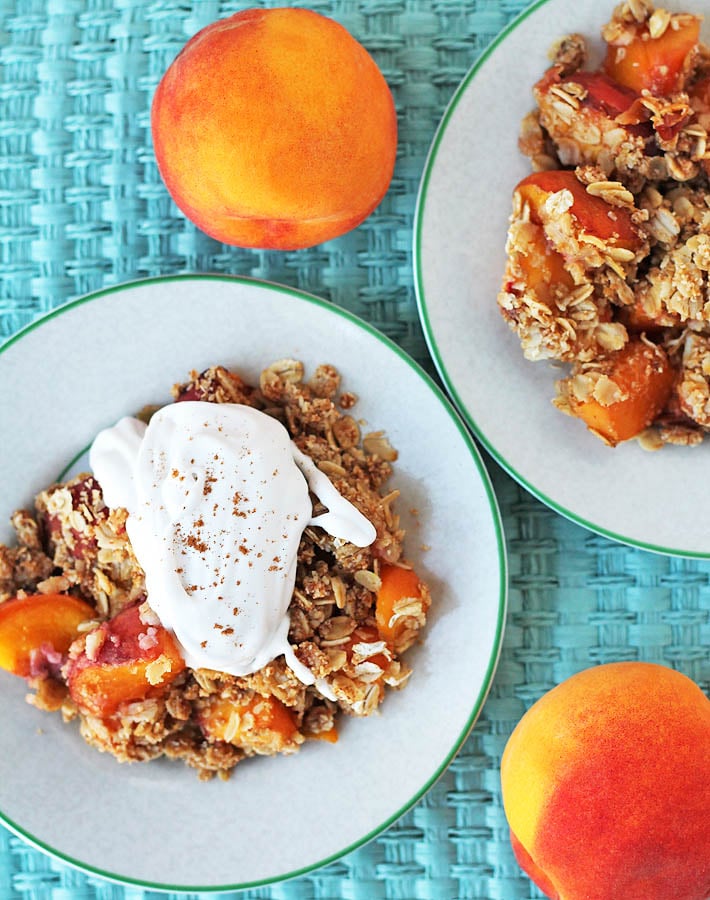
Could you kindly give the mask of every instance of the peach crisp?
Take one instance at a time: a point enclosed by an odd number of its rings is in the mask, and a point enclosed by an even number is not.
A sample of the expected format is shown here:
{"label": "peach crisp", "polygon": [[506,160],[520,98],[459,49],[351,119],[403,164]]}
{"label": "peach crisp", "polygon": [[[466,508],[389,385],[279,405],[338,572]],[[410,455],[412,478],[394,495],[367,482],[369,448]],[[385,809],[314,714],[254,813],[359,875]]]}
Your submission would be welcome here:
{"label": "peach crisp", "polygon": [[[355,395],[341,393],[339,372],[322,364],[307,381],[300,361],[283,359],[263,370],[257,387],[217,365],[173,388],[175,402],[153,413],[148,423],[129,416],[98,435],[89,454],[92,471],[50,486],[36,497],[34,510],[14,513],[17,546],[0,546],[0,668],[29,681],[33,705],[78,722],[85,741],[123,761],[177,758],[196,768],[202,778],[225,776],[246,756],[295,753],[309,739],[338,740],[338,715],[366,716],[378,710],[387,690],[405,686],[412,671],[401,657],[420,636],[430,603],[429,589],[403,557],[404,532],[393,505],[399,492],[385,488],[397,455],[381,432],[363,436],[350,411]],[[129,463],[148,459],[157,465],[147,471],[148,487],[158,493],[142,495],[141,467],[128,470]],[[161,426],[169,428],[164,449],[155,449]],[[226,432],[230,415],[239,423],[238,439]],[[174,431],[182,419],[191,421],[197,431]],[[253,439],[267,433],[269,444]]]}
{"label": "peach crisp", "polygon": [[710,124],[710,49],[699,41],[701,16],[655,9],[648,0],[619,4],[602,31],[606,51],[600,68],[588,70],[588,45],[582,34],[563,36],[552,51],[553,63],[533,87],[537,108],[523,120],[519,144],[534,170],[515,187],[507,244],[507,264],[498,302],[501,313],[520,340],[524,356],[530,360],[554,360],[570,369],[557,383],[556,408],[583,421],[593,433],[612,446],[634,437],[648,450],[667,444],[698,445],[710,428],[710,148],[706,143]]}

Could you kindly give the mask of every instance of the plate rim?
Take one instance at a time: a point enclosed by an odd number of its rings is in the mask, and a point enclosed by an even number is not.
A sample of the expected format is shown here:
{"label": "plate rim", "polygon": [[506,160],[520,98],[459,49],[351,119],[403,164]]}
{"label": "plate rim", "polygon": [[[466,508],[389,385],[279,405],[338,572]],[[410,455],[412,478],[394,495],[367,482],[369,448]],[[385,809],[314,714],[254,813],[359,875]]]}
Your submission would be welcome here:
{"label": "plate rim", "polygon": [[425,340],[436,369],[454,405],[465,422],[493,459],[513,478],[533,496],[568,520],[606,538],[628,546],[670,557],[704,560],[710,559],[710,551],[695,551],[653,543],[625,535],[595,523],[554,500],[519,473],[516,469],[499,451],[478,425],[473,414],[462,400],[445,364],[434,334],[426,303],[422,262],[422,236],[428,187],[439,149],[456,108],[478,73],[498,47],[531,15],[547,4],[551,0],[537,0],[511,20],[474,62],[458,85],[444,111],[429,148],[419,185],[413,222],[413,267],[416,302]]}
{"label": "plate rim", "polygon": [[52,847],[18,825],[0,809],[0,823],[16,835],[46,854],[83,872],[99,876],[115,883],[157,891],[215,893],[256,888],[280,883],[315,871],[341,858],[374,839],[412,808],[432,787],[446,771],[478,720],[491,688],[502,650],[509,596],[507,548],[501,512],[491,479],[482,457],[458,410],[425,369],[389,337],[373,325],[346,309],[313,294],[282,284],[249,276],[209,273],[183,273],[136,279],[105,287],[70,300],[52,309],[25,325],[0,345],[0,356],[24,337],[64,313],[107,296],[158,283],[162,284],[177,281],[219,281],[254,286],[286,295],[343,318],[379,341],[406,363],[438,400],[455,426],[469,452],[483,486],[495,534],[498,570],[498,608],[491,652],[481,685],[464,726],[450,750],[430,777],[406,803],[359,839],[325,858],[279,875],[250,881],[208,886],[153,882],[111,872],[72,857]]}

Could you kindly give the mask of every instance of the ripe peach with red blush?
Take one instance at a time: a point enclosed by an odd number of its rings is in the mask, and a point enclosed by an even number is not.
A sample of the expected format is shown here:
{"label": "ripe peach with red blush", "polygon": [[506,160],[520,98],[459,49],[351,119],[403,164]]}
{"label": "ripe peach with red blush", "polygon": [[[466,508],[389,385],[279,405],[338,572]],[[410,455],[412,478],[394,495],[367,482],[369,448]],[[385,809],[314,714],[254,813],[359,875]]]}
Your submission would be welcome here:
{"label": "ripe peach with red blush", "polygon": [[205,27],[188,42],[161,79],[152,104],[152,135],[160,173],[175,202],[199,228],[222,242],[247,247],[297,249],[329,240],[357,226],[376,208],[387,190],[393,173],[397,141],[397,124],[393,97],[381,72],[368,52],[346,29],[331,19],[302,8],[249,9]]}
{"label": "ripe peach with red blush", "polygon": [[578,673],[548,692],[523,716],[508,741],[501,764],[503,799],[516,858],[534,882],[554,900],[707,900],[710,889],[710,701],[691,679],[665,666],[639,662],[605,664]]}

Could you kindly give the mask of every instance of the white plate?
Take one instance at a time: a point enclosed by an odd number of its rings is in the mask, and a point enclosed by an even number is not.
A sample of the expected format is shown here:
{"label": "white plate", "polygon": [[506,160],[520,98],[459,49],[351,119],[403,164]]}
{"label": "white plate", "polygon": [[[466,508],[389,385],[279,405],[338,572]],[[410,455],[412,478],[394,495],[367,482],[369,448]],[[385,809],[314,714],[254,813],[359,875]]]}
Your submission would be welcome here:
{"label": "white plate", "polygon": [[[600,27],[611,16],[613,0],[551,0],[535,4],[498,38],[467,75],[449,105],[433,143],[422,180],[415,223],[415,268],[420,314],[432,356],[452,397],[478,438],[501,465],[539,499],[571,519],[611,538],[660,552],[685,556],[710,557],[710,442],[696,449],[667,447],[656,453],[645,452],[633,441],[611,450],[587,432],[583,424],[558,412],[550,403],[560,371],[547,362],[530,363],[523,358],[518,340],[501,317],[496,302],[505,264],[504,247],[514,185],[531,170],[516,146],[520,121],[534,106],[531,88],[549,64],[547,51],[557,37],[576,31],[595,40],[598,54],[601,50]],[[668,8],[702,11],[702,0],[664,3]],[[710,21],[706,20],[702,36],[708,41]]]}
{"label": "white plate", "polygon": [[365,720],[346,720],[337,745],[313,742],[293,757],[251,760],[239,766],[229,782],[199,783],[192,769],[166,761],[124,766],[86,746],[75,728],[24,703],[25,682],[0,671],[0,820],[31,842],[73,864],[117,880],[170,889],[227,890],[274,881],[329,861],[370,839],[408,809],[444,770],[474,723],[490,685],[502,638],[506,585],[504,545],[497,507],[485,469],[467,432],[441,393],[415,364],[375,329],[318,299],[262,282],[208,276],[160,279],[107,290],[66,306],[16,336],[0,351],[0,428],[3,435],[0,507],[3,519],[52,480],[101,428],[149,403],[168,401],[170,386],[193,370],[220,362],[253,379],[271,361],[288,356],[303,359],[310,373],[320,361],[338,365],[346,388],[361,397],[354,411],[372,429],[384,429],[400,455],[393,484],[403,490],[399,510],[408,529],[407,551],[431,586],[435,600],[424,642],[409,654],[415,671],[407,688],[386,698],[381,715]]}

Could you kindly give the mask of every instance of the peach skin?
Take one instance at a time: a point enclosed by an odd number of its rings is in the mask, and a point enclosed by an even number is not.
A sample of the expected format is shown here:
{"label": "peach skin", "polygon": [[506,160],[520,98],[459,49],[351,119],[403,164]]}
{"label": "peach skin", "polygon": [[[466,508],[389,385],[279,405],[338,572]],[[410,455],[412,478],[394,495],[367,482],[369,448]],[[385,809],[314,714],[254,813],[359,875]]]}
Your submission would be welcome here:
{"label": "peach skin", "polygon": [[501,764],[503,800],[515,853],[522,868],[551,900],[706,900],[710,893],[710,701],[693,681],[672,669],[651,663],[629,662],[600,665],[576,674],[544,695],[523,717],[508,740]]}
{"label": "peach skin", "polygon": [[373,211],[387,191],[393,173],[397,140],[396,113],[391,93],[374,60],[346,29],[325,16],[301,8],[249,9],[207,26],[188,42],[165,73],[155,93],[151,115],[153,142],[160,173],[173,199],[188,218],[209,235],[227,244],[276,249],[298,249],[331,239],[355,227]]}

